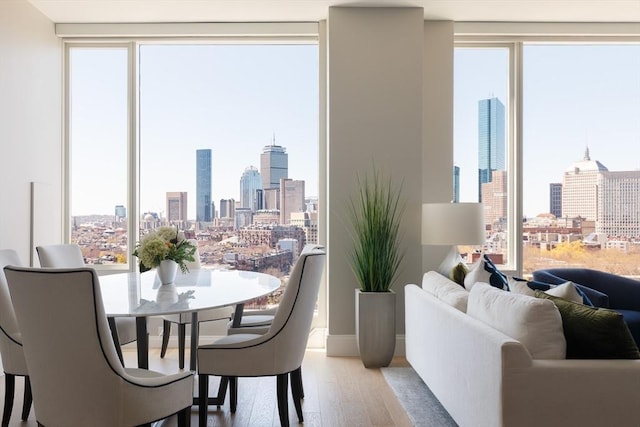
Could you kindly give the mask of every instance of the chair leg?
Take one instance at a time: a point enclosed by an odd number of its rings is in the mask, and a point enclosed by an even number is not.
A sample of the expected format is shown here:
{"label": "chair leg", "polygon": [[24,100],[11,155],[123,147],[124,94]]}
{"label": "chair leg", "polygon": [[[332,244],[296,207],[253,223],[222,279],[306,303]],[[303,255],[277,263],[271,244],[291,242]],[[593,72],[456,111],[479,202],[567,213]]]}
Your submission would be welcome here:
{"label": "chair leg", "polygon": [[191,417],[191,407],[189,406],[178,412],[177,416],[178,420],[178,427],[190,427]]}
{"label": "chair leg", "polygon": [[30,381],[29,376],[24,376],[24,396],[23,400],[22,419],[24,422],[28,419],[32,403],[32,393]]}
{"label": "chair leg", "polygon": [[278,374],[277,377],[277,395],[278,409],[281,427],[289,427],[288,410],[288,374]]}
{"label": "chair leg", "polygon": [[237,393],[238,381],[238,377],[229,377],[229,381],[230,401],[230,409],[231,413],[235,413],[236,412],[237,404]]}
{"label": "chair leg", "polygon": [[199,427],[207,427],[207,415],[208,407],[207,403],[208,397],[208,386],[209,376],[205,374],[199,374]]}
{"label": "chair leg", "polygon": [[120,344],[119,338],[117,333],[117,329],[114,317],[108,317],[108,322],[113,341],[115,346],[118,357],[122,365],[123,367],[124,365],[124,360]]}
{"label": "chair leg", "polygon": [[298,368],[290,373],[290,377],[292,394],[294,390],[294,386],[297,391],[300,399],[304,399],[304,392],[302,380],[301,367]]}
{"label": "chair leg", "polygon": [[167,320],[163,320],[163,331],[161,349],[160,357],[164,359],[168,346],[168,344],[170,336],[171,326],[171,322]]}
{"label": "chair leg", "polygon": [[299,422],[302,423],[303,421],[303,416],[301,404],[302,394],[303,394],[302,387],[301,369],[299,368],[290,373],[292,395],[295,407]]}
{"label": "chair leg", "polygon": [[179,353],[179,369],[184,369],[185,361],[185,346],[186,328],[186,324],[182,323],[178,323],[178,331]]}
{"label": "chair leg", "polygon": [[15,385],[15,375],[11,374],[5,373],[5,392],[4,409],[2,421],[2,427],[6,427],[9,426],[9,421],[12,411],[14,399]]}

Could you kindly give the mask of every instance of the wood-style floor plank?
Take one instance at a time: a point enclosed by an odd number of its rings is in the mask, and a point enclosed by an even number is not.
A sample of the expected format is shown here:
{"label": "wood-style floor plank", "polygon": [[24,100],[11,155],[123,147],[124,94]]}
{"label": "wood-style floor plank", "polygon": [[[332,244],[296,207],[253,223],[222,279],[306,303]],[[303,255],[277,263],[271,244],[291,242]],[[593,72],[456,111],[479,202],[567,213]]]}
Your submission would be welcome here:
{"label": "wood-style floor plank", "polygon": [[[305,397],[302,405],[305,427],[328,427],[411,426],[411,422],[397,399],[385,381],[380,369],[365,369],[359,358],[339,357],[327,357],[323,350],[310,350],[306,352],[302,368]],[[209,407],[207,425],[213,427],[279,427],[276,393],[276,381],[274,377],[259,378],[240,378],[238,388],[238,402],[236,414],[230,414],[228,398],[222,407]],[[177,350],[169,349],[164,359],[160,359],[158,349],[151,349],[149,357],[151,369],[161,372],[169,373],[178,371]],[[24,380],[17,378],[14,405],[10,427],[37,427],[33,408],[27,423],[20,420]],[[126,366],[136,366],[136,349],[126,349],[124,353]],[[289,416],[291,425],[298,425],[298,419],[289,391]],[[213,376],[210,380],[210,393],[216,393],[219,379]],[[192,407],[192,426],[198,426],[198,407]],[[408,366],[405,358],[395,358],[390,366]],[[176,421],[170,418],[157,426],[175,427]],[[0,384],[1,395],[4,399],[4,380]]]}

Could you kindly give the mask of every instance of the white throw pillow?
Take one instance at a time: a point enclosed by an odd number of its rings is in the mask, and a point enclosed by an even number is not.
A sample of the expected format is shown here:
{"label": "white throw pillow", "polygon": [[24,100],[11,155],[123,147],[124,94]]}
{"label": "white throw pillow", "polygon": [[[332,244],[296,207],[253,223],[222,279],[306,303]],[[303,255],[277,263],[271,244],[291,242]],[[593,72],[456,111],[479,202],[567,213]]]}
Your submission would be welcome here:
{"label": "white throw pillow", "polygon": [[566,342],[563,331],[562,318],[555,304],[548,304],[547,300],[504,291],[483,283],[477,283],[472,288],[469,295],[467,313],[468,315],[521,342],[527,349],[531,355],[532,359],[564,359],[566,355]]}
{"label": "white throw pillow", "polygon": [[526,295],[531,297],[535,297],[535,291],[528,286],[526,281],[516,280],[513,277],[509,276],[508,279],[509,288],[511,292],[518,294]]}
{"label": "white throw pillow", "polygon": [[464,287],[470,291],[476,282],[489,283],[491,274],[484,269],[484,261],[482,257],[479,257],[469,268],[464,280]]}
{"label": "white throw pillow", "polygon": [[569,281],[562,284],[556,286],[544,292],[547,293],[546,294],[562,298],[566,300],[581,304],[585,303],[584,302],[582,296],[577,292],[575,285]]}
{"label": "white throw pillow", "polygon": [[458,251],[456,246],[452,246],[444,259],[435,271],[448,278],[449,278],[454,267],[455,267],[460,263],[464,261]]}
{"label": "white throw pillow", "polygon": [[460,285],[435,271],[429,271],[423,275],[422,288],[440,300],[463,312],[466,312],[469,292]]}

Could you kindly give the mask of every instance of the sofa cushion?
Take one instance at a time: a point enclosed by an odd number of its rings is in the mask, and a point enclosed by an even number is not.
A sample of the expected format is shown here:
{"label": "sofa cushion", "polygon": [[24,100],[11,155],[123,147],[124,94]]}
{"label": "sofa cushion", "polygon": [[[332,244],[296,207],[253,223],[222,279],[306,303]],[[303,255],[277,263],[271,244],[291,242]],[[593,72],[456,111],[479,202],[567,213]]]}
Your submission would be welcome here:
{"label": "sofa cushion", "polygon": [[440,300],[463,312],[466,312],[469,293],[467,290],[451,280],[435,271],[429,271],[423,275],[422,288]]}
{"label": "sofa cushion", "polygon": [[627,325],[636,344],[640,347],[640,311],[630,310],[615,309],[615,311],[621,313]]}
{"label": "sofa cushion", "polygon": [[556,307],[551,301],[505,291],[496,288],[482,283],[477,283],[472,288],[469,295],[467,314],[472,317],[481,321],[511,337],[521,342],[527,349],[533,359],[565,359],[566,346],[560,313]]}
{"label": "sofa cushion", "polygon": [[481,282],[490,284],[490,285],[500,289],[508,290],[508,281],[506,275],[499,271],[487,255],[483,255],[470,267],[468,272],[465,277],[464,281],[464,285],[467,290],[471,290],[475,283]]}
{"label": "sofa cushion", "polygon": [[545,291],[543,291],[549,295],[555,296],[569,301],[571,301],[579,304],[583,304],[584,302],[583,296],[578,292],[575,285],[572,282],[568,281],[564,283],[551,288]]}
{"label": "sofa cushion", "polygon": [[535,295],[539,298],[551,299],[560,310],[567,346],[567,358],[576,359],[640,359],[638,348],[621,314],[613,310],[586,306],[559,298],[537,290]]}
{"label": "sofa cushion", "polygon": [[535,296],[535,290],[548,291],[553,290],[550,294],[557,296],[590,306],[594,306],[594,305],[588,295],[583,291],[579,285],[573,284],[573,286],[567,285],[567,283],[574,283],[569,281],[559,284],[549,284],[536,281],[530,281],[520,278],[508,276],[509,290],[519,293],[531,296]]}

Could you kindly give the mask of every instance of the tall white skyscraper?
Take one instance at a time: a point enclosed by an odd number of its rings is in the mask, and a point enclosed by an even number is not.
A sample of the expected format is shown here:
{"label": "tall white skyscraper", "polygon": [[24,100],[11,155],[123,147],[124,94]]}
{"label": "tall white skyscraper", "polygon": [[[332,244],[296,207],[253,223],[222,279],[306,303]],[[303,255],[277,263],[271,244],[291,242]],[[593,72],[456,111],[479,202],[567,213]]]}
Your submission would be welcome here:
{"label": "tall white skyscraper", "polygon": [[570,218],[582,217],[584,220],[593,221],[597,221],[597,187],[598,179],[601,173],[609,170],[599,162],[591,159],[587,147],[583,159],[575,163],[565,170],[562,185],[562,216]]}
{"label": "tall white skyscraper", "polygon": [[240,207],[249,209],[252,211],[258,210],[258,203],[257,190],[262,190],[262,180],[257,168],[253,166],[249,166],[244,171],[240,180]]}

